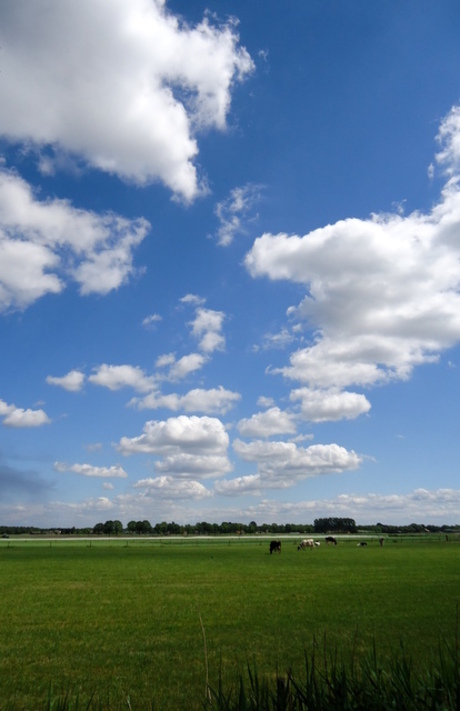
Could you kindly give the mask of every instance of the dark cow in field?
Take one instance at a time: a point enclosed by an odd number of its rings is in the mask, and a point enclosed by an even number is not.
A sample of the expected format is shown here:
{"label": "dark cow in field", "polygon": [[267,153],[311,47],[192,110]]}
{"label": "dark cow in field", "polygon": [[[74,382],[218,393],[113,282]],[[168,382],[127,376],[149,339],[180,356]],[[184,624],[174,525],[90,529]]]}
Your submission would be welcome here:
{"label": "dark cow in field", "polygon": [[270,543],[270,556],[273,552],[277,552],[281,553],[281,541],[272,540]]}
{"label": "dark cow in field", "polygon": [[368,545],[366,541],[362,541],[357,544],[357,547],[367,547],[367,545]]}
{"label": "dark cow in field", "polygon": [[332,536],[328,536],[326,537],[325,538],[325,542],[328,543],[332,543],[333,545],[337,545],[337,540]]}

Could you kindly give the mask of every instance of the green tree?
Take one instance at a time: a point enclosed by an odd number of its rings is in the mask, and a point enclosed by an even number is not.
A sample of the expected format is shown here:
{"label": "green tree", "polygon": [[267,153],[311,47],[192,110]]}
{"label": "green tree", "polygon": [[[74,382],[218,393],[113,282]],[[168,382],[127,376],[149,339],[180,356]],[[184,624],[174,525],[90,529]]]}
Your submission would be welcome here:
{"label": "green tree", "polygon": [[114,520],[107,520],[103,526],[103,532],[107,535],[117,535],[123,532],[123,527],[122,523],[118,520],[112,521]]}
{"label": "green tree", "polygon": [[163,522],[155,524],[153,528],[153,532],[158,535],[166,535],[168,531],[168,526],[167,522],[163,521]]}
{"label": "green tree", "polygon": [[210,534],[212,531],[212,526],[209,522],[201,521],[203,522],[198,522],[196,525],[196,529],[199,534]]}
{"label": "green tree", "polygon": [[152,527],[149,521],[148,520],[144,520],[142,521],[137,521],[136,524],[136,529],[138,533],[143,534],[147,534],[152,532]]}
{"label": "green tree", "polygon": [[180,535],[182,532],[182,526],[181,526],[173,521],[168,524],[168,533],[169,533],[173,535]]}
{"label": "green tree", "polygon": [[118,535],[123,533],[123,525],[121,521],[117,520],[116,519],[113,523],[113,531],[115,535]]}
{"label": "green tree", "polygon": [[114,522],[111,520],[107,520],[103,525],[103,533],[107,535],[111,535],[114,531]]}
{"label": "green tree", "polygon": [[132,520],[128,522],[127,527],[128,532],[132,533],[136,533],[137,531],[137,522],[133,520]]}

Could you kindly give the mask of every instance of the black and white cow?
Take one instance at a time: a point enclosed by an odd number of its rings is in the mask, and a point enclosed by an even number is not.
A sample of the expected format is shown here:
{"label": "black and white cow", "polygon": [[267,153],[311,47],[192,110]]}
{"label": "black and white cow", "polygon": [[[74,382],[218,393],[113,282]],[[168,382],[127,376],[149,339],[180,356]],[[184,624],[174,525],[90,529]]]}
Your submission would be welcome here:
{"label": "black and white cow", "polygon": [[328,543],[332,543],[333,545],[337,545],[337,540],[332,536],[328,536],[326,537],[325,538],[325,542]]}
{"label": "black and white cow", "polygon": [[270,543],[270,556],[273,552],[277,552],[281,553],[281,541],[277,540],[272,540]]}
{"label": "black and white cow", "polygon": [[308,548],[313,548],[315,544],[313,539],[303,539],[298,546],[297,550],[302,550]]}

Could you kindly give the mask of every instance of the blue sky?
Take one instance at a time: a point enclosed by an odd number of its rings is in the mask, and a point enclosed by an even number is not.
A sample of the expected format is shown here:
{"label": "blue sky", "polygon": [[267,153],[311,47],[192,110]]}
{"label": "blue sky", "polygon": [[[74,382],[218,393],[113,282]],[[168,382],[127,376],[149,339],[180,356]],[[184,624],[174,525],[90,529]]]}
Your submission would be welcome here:
{"label": "blue sky", "polygon": [[460,398],[460,7],[455,0],[388,2],[381,0],[297,0],[259,4],[238,0],[84,0],[70,5],[54,0],[0,4],[0,523],[14,525],[85,526],[109,519],[163,521],[310,522],[327,515],[352,517],[358,522],[459,524]]}

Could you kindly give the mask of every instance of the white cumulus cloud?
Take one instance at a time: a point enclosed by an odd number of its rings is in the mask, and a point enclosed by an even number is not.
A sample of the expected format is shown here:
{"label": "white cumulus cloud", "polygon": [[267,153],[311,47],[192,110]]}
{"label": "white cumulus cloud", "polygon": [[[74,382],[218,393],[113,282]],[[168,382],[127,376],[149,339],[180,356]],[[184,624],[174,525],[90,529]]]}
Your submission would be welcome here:
{"label": "white cumulus cloud", "polygon": [[123,285],[134,272],[133,261],[133,250],[143,240],[149,229],[149,224],[145,219],[129,220],[111,213],[100,214],[75,208],[66,200],[38,200],[29,184],[14,172],[0,167],[0,312],[11,308],[23,309],[46,294],[57,294],[65,288],[68,282],[77,282],[81,294],[104,294]]}
{"label": "white cumulus cloud", "polygon": [[257,463],[261,486],[280,489],[289,487],[297,482],[312,477],[358,469],[363,457],[336,444],[318,444],[303,448],[293,442],[256,440],[247,444],[239,440],[234,440],[233,447],[238,456],[245,461]]}
{"label": "white cumulus cloud", "polygon": [[96,370],[88,379],[92,384],[108,388],[113,391],[118,390],[124,387],[130,387],[139,392],[149,392],[155,385],[155,379],[151,376],[147,376],[141,368],[125,364],[123,365],[115,365],[102,364]]}
{"label": "white cumulus cloud", "polygon": [[46,381],[49,384],[61,387],[66,390],[72,392],[77,392],[81,390],[83,386],[85,378],[85,375],[81,372],[77,370],[73,370],[61,377],[53,376],[47,376]]}
{"label": "white cumulus cloud", "polygon": [[221,421],[216,418],[181,415],[164,421],[150,421],[145,424],[143,434],[133,438],[123,437],[116,448],[125,456],[140,453],[160,455],[161,459],[156,465],[158,471],[173,473],[180,478],[202,478],[219,477],[231,471],[231,465],[227,456],[229,437]]}
{"label": "white cumulus cloud", "polygon": [[274,406],[263,412],[255,414],[250,418],[241,419],[237,426],[239,432],[242,436],[258,438],[269,437],[273,435],[288,434],[295,434],[297,430],[294,417],[290,413],[280,410],[280,408]]}
{"label": "white cumulus cloud", "polygon": [[221,333],[222,328],[225,315],[223,312],[213,310],[200,307],[196,309],[196,316],[192,323],[192,332],[195,337],[199,339],[200,350],[206,353],[211,353],[216,350],[222,350],[225,346],[225,340]]}
{"label": "white cumulus cloud", "polygon": [[207,363],[208,358],[200,353],[191,353],[183,356],[171,364],[168,376],[168,379],[174,381],[185,379],[190,374],[202,368]]}
{"label": "white cumulus cloud", "polygon": [[[284,376],[304,384],[313,390],[341,389],[354,385],[367,387],[397,379],[408,379],[416,366],[437,361],[440,352],[460,342],[460,177],[452,171],[459,165],[460,109],[454,108],[441,126],[439,135],[443,148],[437,159],[449,168],[449,177],[438,202],[428,213],[414,212],[405,217],[398,213],[373,215],[368,219],[349,218],[312,231],[302,236],[267,233],[256,239],[244,262],[253,277],[266,276],[273,280],[287,280],[304,285],[307,294],[298,306],[289,308],[289,315],[308,325],[314,334],[309,344],[292,353],[289,364],[279,370]],[[354,397],[354,407],[363,410],[367,407],[363,399]]]}
{"label": "white cumulus cloud", "polygon": [[363,394],[345,391],[312,389],[306,387],[293,390],[290,395],[291,402],[300,401],[301,405],[301,414],[302,418],[312,422],[336,421],[343,419],[354,419],[359,416],[368,413],[372,405]]}
{"label": "white cumulus cloud", "polygon": [[83,0],[76,3],[63,3],[58,0],[24,0],[20,3],[1,3],[0,24],[2,28],[2,81],[0,87],[0,123],[2,135],[11,141],[31,143],[45,152],[41,162],[48,173],[60,163],[60,153],[74,155],[96,168],[140,184],[160,180],[184,200],[191,200],[200,192],[200,183],[194,163],[198,150],[195,134],[201,128],[224,129],[231,101],[231,88],[254,68],[246,49],[240,46],[234,23],[216,26],[207,16],[196,27],[190,27],[170,13],[164,0]]}
{"label": "white cumulus cloud", "polygon": [[143,490],[145,496],[149,496],[162,499],[186,499],[199,500],[211,497],[211,493],[204,485],[197,481],[189,480],[178,480],[170,476],[162,476],[158,477],[140,480],[133,485],[135,488]]}
{"label": "white cumulus cloud", "polygon": [[8,404],[4,401],[0,399],[0,417],[3,417],[3,425],[8,427],[17,428],[35,428],[43,425],[50,424],[51,420],[45,412],[44,410],[40,409],[35,410],[18,408],[13,404]]}

